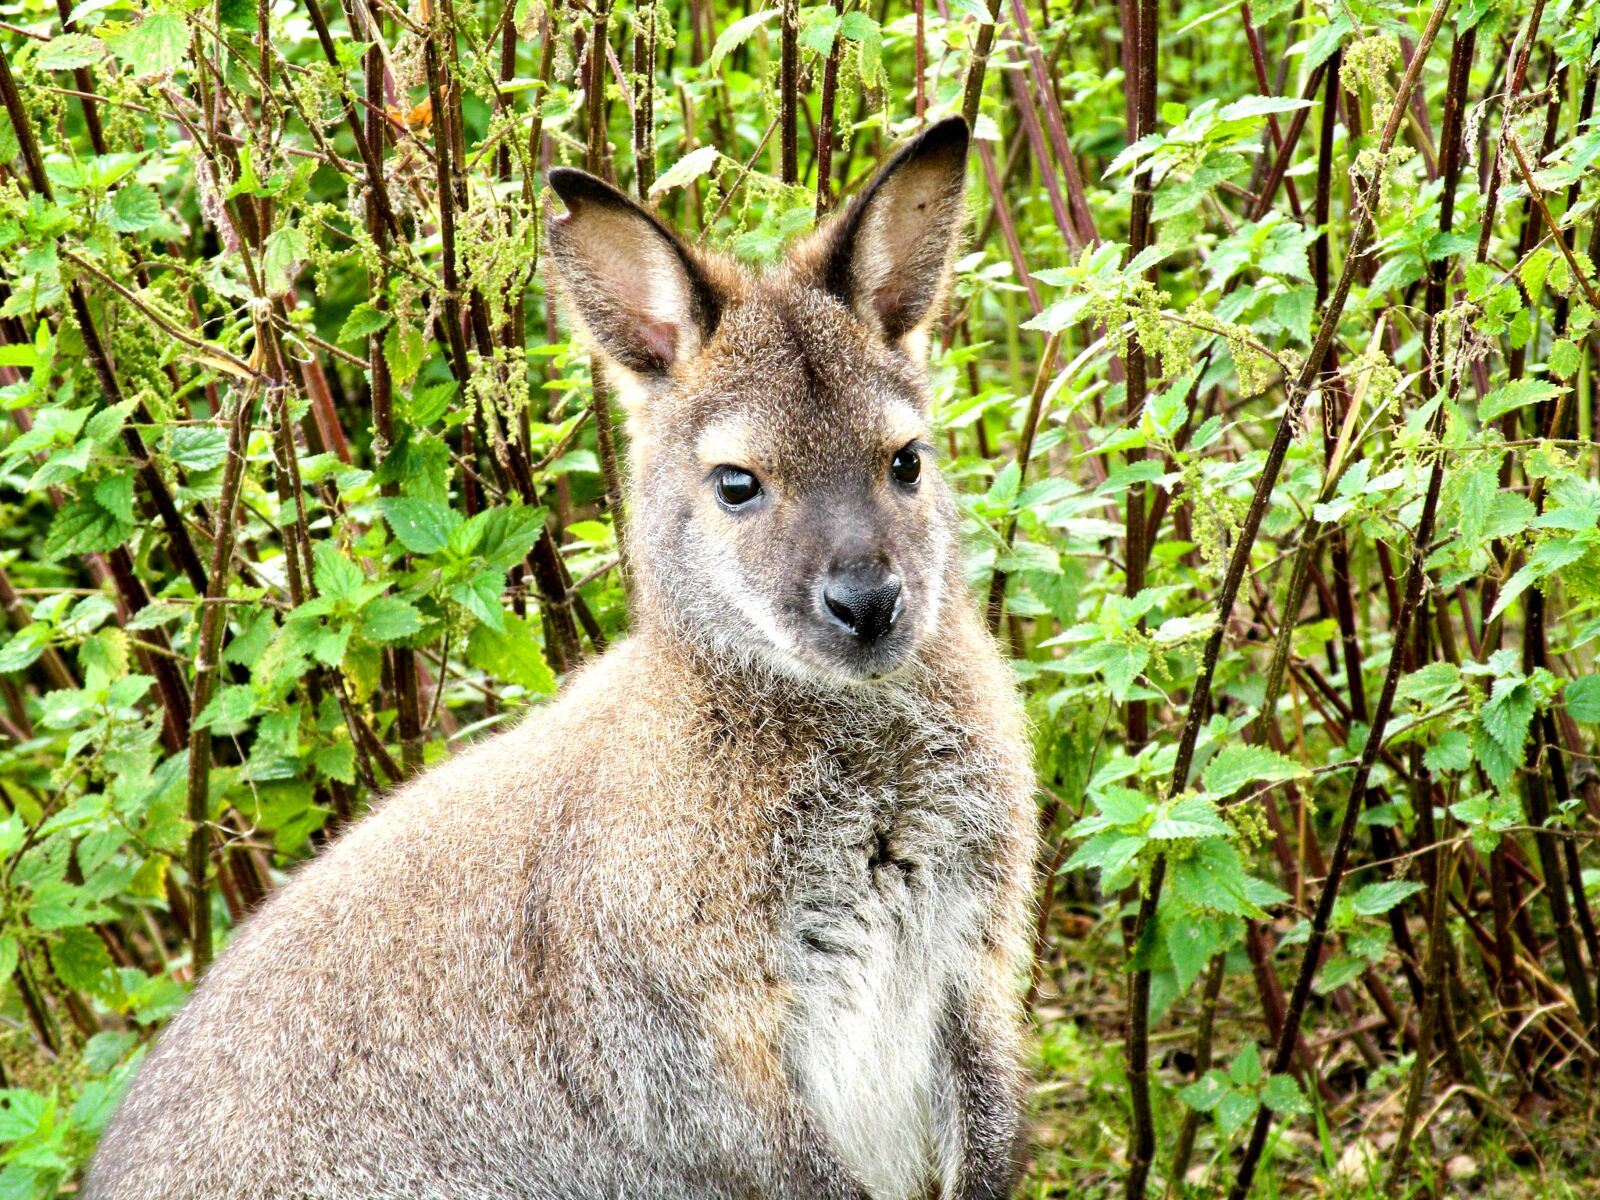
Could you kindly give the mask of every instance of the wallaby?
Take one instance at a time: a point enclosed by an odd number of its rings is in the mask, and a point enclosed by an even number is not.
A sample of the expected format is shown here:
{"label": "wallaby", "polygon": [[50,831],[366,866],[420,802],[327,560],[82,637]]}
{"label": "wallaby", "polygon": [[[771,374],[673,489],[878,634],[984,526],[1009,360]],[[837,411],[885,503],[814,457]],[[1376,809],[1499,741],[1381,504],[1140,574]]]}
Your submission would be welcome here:
{"label": "wallaby", "polygon": [[686,245],[653,215],[595,177],[559,168],[548,179],[567,212],[551,220],[547,247],[555,287],[625,405],[631,446],[629,543],[634,630],[522,722],[408,783],[304,868],[247,922],[147,1057],[100,1148],[86,1187],[89,1200],[966,1200],[1010,1195],[1017,1168],[1023,1082],[1018,985],[1027,940],[1034,820],[1028,739],[1007,666],[978,616],[962,574],[956,505],[932,457],[924,341],[940,309],[964,223],[965,123],[937,122],[901,149],[854,201],[763,273]]}

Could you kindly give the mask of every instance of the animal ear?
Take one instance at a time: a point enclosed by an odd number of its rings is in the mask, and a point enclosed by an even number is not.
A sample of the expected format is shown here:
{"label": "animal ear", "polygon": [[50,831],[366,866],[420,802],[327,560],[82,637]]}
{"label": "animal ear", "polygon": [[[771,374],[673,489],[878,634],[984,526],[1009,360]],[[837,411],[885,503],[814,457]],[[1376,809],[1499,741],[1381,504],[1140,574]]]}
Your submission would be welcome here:
{"label": "animal ear", "polygon": [[878,327],[888,341],[896,342],[937,316],[965,221],[964,190],[969,134],[966,122],[958,115],[933,124],[898,151],[823,236],[831,238],[824,262],[824,284],[864,320]]}
{"label": "animal ear", "polygon": [[556,281],[570,315],[581,325],[597,349],[629,371],[642,375],[662,374],[694,354],[715,329],[721,305],[692,254],[657,217],[605,182],[577,169],[555,168],[547,180],[568,211],[549,220],[548,251]]}

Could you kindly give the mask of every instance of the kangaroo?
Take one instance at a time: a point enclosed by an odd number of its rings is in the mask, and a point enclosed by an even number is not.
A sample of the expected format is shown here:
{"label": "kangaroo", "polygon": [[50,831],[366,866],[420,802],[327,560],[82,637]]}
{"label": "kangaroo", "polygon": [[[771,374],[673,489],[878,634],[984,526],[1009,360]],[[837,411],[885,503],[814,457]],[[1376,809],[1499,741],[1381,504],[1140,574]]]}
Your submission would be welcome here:
{"label": "kangaroo", "polygon": [[964,220],[965,123],[938,122],[902,148],[854,201],[763,272],[688,246],[651,213],[593,176],[558,168],[548,181],[567,211],[549,222],[552,283],[625,406],[631,445],[632,634],[571,678],[553,704],[405,785],[307,865],[245,924],[146,1058],[102,1143],[87,1181],[87,1200],[971,1200],[1008,1196],[1016,1180],[1023,1085],[1018,981],[1027,941],[1034,821],[1028,737],[1006,665],[975,611],[957,550],[958,513],[929,446],[925,332],[940,310]]}

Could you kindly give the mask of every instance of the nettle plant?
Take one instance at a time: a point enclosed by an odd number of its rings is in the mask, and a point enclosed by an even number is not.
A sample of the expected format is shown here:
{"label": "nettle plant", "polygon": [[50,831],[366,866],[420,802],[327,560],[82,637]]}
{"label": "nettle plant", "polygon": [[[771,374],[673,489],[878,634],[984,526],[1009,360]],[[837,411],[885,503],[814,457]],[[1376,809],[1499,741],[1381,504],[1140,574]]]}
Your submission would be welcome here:
{"label": "nettle plant", "polygon": [[[1036,727],[1043,846],[1036,962],[1024,988],[1040,1027],[1040,1129],[1028,1186],[1046,1196],[1105,1177],[1134,1199],[1158,1185],[1249,1193],[1275,1123],[1313,1114],[1325,1154],[1380,1125],[1398,1189],[1430,1088],[1461,1139],[1541,1139],[1506,1117],[1530,1094],[1568,1121],[1595,1060],[1600,718],[1600,501],[1594,433],[1600,7],[1567,0],[1201,4],[728,4],[549,0],[501,4],[11,0],[0,28],[0,607],[0,1196],[50,1197],[69,1186],[138,1057],[234,927],[304,858],[418,768],[537,704],[626,626],[627,520],[616,508],[628,459],[607,387],[553,316],[542,285],[544,172],[565,163],[607,176],[697,238],[761,264],[849,196],[895,139],[954,112],[973,125],[972,238],[930,347],[936,441],[967,518],[966,571],[1014,663]],[[1284,1140],[1271,1144],[1282,1190],[1311,1186],[1323,1160]],[[1126,1148],[1098,1148],[1121,1121]]]}

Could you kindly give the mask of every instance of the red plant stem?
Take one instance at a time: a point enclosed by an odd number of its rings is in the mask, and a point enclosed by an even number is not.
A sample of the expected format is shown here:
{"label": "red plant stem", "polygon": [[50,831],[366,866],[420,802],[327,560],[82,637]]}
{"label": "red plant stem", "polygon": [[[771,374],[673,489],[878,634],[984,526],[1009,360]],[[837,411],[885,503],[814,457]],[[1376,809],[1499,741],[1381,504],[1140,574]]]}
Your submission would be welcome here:
{"label": "red plant stem", "polygon": [[799,62],[798,52],[799,6],[798,0],[783,0],[780,57],[780,178],[783,183],[793,185],[799,181],[798,153],[798,118]]}

